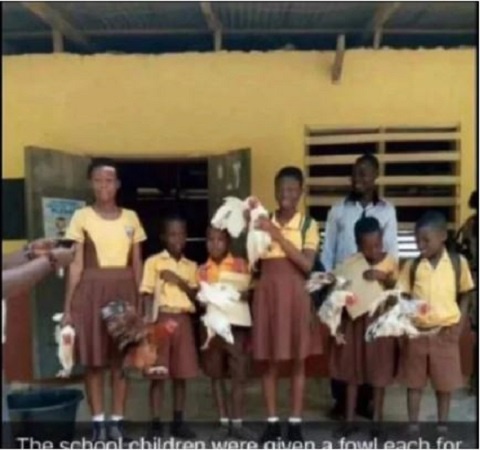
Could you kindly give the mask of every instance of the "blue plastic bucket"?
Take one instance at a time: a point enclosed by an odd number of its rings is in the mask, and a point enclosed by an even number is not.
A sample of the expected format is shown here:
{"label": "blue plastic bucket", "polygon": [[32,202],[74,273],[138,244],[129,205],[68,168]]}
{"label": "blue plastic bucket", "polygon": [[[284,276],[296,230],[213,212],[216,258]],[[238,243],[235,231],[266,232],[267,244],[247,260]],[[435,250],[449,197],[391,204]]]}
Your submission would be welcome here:
{"label": "blue plastic bucket", "polygon": [[70,441],[74,439],[76,418],[79,404],[84,398],[82,391],[75,389],[39,389],[35,390],[20,391],[9,393],[7,399],[11,423],[11,432],[19,445],[19,438],[28,439],[58,445],[63,441]]}

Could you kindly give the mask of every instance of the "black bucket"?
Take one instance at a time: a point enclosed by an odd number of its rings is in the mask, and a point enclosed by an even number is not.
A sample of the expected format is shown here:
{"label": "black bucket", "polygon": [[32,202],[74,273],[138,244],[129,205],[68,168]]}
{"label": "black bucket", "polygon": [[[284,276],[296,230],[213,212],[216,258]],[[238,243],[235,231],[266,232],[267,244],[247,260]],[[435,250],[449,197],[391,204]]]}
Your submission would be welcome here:
{"label": "black bucket", "polygon": [[82,391],[75,389],[38,389],[10,393],[7,398],[11,424],[11,433],[16,442],[16,447],[21,447],[22,443],[27,445],[23,448],[29,448],[32,441],[50,443],[56,448],[60,447],[61,442],[65,441],[70,442],[75,438],[75,428],[78,406],[84,397]]}

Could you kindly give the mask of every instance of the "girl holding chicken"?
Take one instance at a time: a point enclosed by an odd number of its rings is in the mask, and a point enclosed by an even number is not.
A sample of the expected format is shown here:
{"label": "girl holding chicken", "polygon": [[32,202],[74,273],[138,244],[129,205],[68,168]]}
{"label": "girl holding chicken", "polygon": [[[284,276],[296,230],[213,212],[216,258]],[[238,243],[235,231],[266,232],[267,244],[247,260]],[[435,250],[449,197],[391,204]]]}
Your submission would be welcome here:
{"label": "girl holding chicken", "polygon": [[288,442],[303,443],[301,427],[305,382],[305,360],[309,355],[322,353],[322,344],[318,321],[312,315],[310,298],[305,288],[305,281],[313,268],[319,242],[318,228],[315,221],[311,219],[309,228],[303,232],[306,217],[298,211],[298,205],[302,195],[304,179],[301,170],[295,167],[285,167],[279,171],[275,178],[275,196],[279,207],[269,220],[268,216],[259,218],[256,223],[257,228],[268,233],[272,240],[269,250],[261,257],[260,278],[254,292],[253,309],[253,356],[256,361],[263,363],[266,367],[262,377],[264,397],[268,416],[266,428],[260,440],[261,445],[281,439],[281,428],[277,412],[277,386],[280,362],[288,362],[292,365],[291,386],[291,415],[288,422],[287,437]]}

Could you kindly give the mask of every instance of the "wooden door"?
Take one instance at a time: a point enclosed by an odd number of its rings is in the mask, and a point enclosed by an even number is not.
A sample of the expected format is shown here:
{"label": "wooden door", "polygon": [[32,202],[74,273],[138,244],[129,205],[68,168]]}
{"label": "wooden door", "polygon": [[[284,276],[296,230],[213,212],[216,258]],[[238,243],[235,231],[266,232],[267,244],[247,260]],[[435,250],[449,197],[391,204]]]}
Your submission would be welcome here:
{"label": "wooden door", "polygon": [[[47,235],[44,220],[43,204],[45,199],[63,199],[81,201],[89,201],[89,186],[87,178],[87,170],[90,159],[84,156],[69,154],[61,151],[34,147],[26,147],[25,152],[25,178],[27,237],[30,240]],[[44,379],[53,378],[60,368],[57,356],[57,349],[54,338],[54,325],[51,317],[58,312],[62,312],[65,292],[65,280],[53,274],[37,286],[31,293],[30,302],[33,330],[32,336],[33,360],[33,374],[35,379]]]}
{"label": "wooden door", "polygon": [[[208,171],[209,209],[210,217],[212,217],[218,207],[223,203],[223,199],[228,196],[233,196],[243,199],[251,195],[251,153],[250,149],[240,149],[223,154],[211,156],[208,161]],[[245,256],[245,237],[243,234],[242,237],[233,241],[232,249],[235,254]]]}

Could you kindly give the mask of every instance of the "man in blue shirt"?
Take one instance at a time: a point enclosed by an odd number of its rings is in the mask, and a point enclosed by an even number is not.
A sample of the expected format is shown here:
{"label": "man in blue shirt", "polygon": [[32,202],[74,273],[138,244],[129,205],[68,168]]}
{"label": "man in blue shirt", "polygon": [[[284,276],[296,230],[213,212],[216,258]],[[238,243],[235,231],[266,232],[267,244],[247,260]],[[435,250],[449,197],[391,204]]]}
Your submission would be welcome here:
{"label": "man in blue shirt", "polygon": [[[355,224],[362,216],[375,217],[380,223],[382,228],[384,248],[386,252],[398,259],[398,244],[397,237],[398,227],[395,207],[389,202],[379,197],[376,184],[379,172],[379,163],[376,157],[370,154],[365,154],[357,159],[353,167],[352,176],[352,189],[350,194],[343,200],[334,205],[328,213],[321,259],[323,265],[327,271],[332,271],[352,255],[358,252],[354,231]],[[332,393],[336,403],[332,411],[332,415],[337,417],[343,415],[345,408],[345,385],[337,380],[332,380]],[[365,411],[365,405],[369,404],[372,396],[370,387],[364,387],[359,391],[357,413],[370,416],[369,411]]]}

